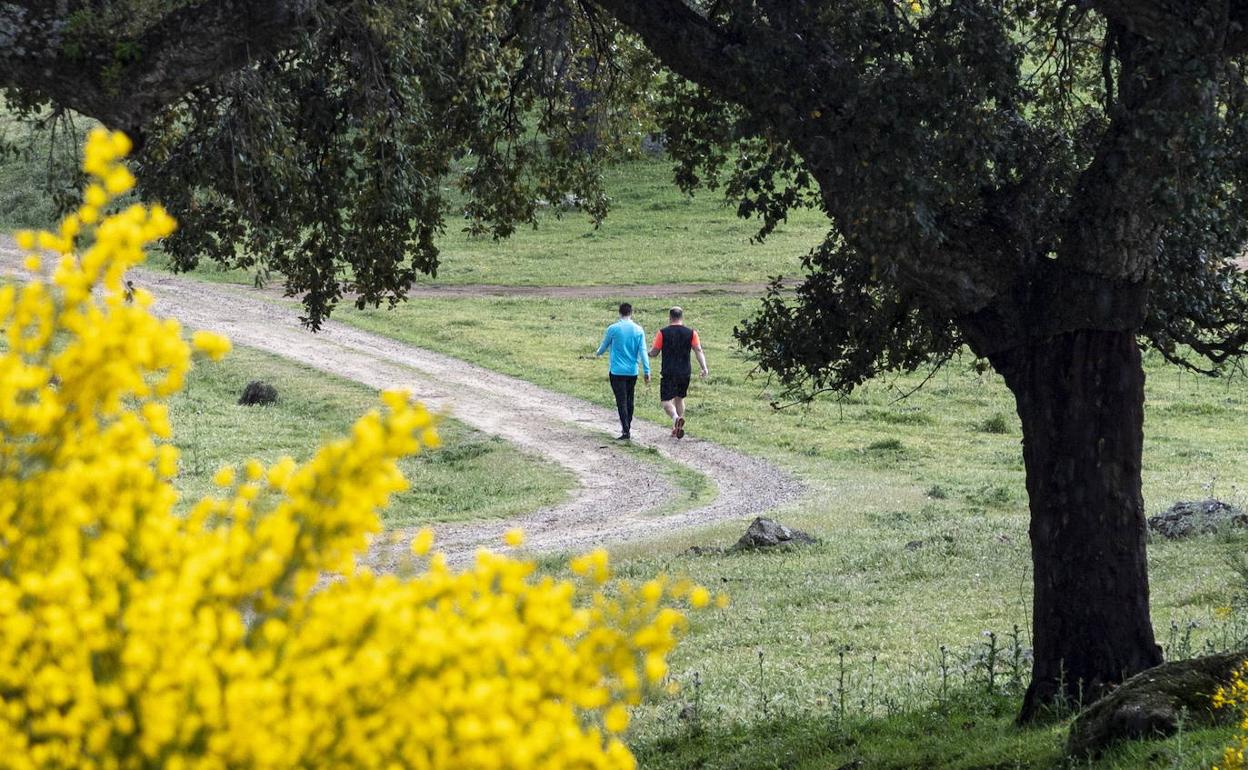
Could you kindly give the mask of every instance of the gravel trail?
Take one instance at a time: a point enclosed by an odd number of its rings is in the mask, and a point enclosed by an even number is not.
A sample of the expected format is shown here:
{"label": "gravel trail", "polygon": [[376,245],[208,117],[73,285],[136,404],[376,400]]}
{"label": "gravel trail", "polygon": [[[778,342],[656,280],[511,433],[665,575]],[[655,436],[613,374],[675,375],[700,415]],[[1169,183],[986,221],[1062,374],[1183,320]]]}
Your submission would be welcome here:
{"label": "gravel trail", "polygon": [[[711,479],[716,491],[712,501],[692,509],[681,509],[676,496],[682,491],[672,486],[642,454],[613,445],[610,431],[618,426],[614,411],[455,359],[331,321],[314,335],[300,325],[297,310],[265,299],[265,293],[213,284],[146,270],[135,270],[132,279],[156,295],[156,313],[179,318],[187,328],[222,332],[236,342],[379,389],[405,387],[432,409],[442,411],[483,432],[504,438],[526,451],[559,464],[575,475],[578,485],[566,502],[513,518],[435,526],[438,547],[457,563],[469,558],[478,546],[499,547],[503,532],[516,525],[526,530],[528,551],[543,553],[576,552],[596,546],[660,538],[672,532],[728,520],[742,521],[796,501],[804,491],[801,483],[767,462],[695,437],[676,442],[665,429],[644,422],[633,426],[634,445],[656,449],[663,462],[677,462]],[[380,570],[392,569],[405,556],[413,530],[401,530],[375,540],[366,560]],[[20,258],[11,239],[0,239],[0,272],[20,273]],[[639,386],[639,399],[656,395]]]}

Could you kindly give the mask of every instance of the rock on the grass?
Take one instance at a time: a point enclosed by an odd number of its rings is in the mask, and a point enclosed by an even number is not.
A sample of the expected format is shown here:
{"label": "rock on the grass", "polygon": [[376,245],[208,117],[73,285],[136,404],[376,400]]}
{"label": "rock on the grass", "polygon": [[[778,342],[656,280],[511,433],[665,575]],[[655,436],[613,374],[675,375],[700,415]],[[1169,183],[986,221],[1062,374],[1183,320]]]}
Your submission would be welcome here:
{"label": "rock on the grass", "polygon": [[1093,756],[1122,741],[1167,737],[1177,732],[1181,724],[1186,728],[1233,722],[1239,714],[1235,708],[1214,709],[1212,701],[1215,692],[1230,680],[1233,672],[1244,660],[1248,653],[1236,652],[1164,664],[1137,674],[1083,711],[1072,724],[1067,744],[1068,755],[1080,757]]}
{"label": "rock on the grass", "polygon": [[789,528],[773,520],[761,517],[754,520],[731,550],[737,551],[770,548],[778,546],[812,544],[818,542],[816,538],[802,531]]}
{"label": "rock on the grass", "polygon": [[276,403],[278,396],[275,387],[262,381],[256,381],[248,382],[238,401],[238,405],[259,405]]}
{"label": "rock on the grass", "polygon": [[1179,501],[1162,513],[1149,517],[1147,521],[1151,533],[1170,539],[1180,538],[1195,534],[1216,532],[1231,527],[1248,527],[1248,515],[1237,507],[1216,499],[1211,498],[1201,501]]}

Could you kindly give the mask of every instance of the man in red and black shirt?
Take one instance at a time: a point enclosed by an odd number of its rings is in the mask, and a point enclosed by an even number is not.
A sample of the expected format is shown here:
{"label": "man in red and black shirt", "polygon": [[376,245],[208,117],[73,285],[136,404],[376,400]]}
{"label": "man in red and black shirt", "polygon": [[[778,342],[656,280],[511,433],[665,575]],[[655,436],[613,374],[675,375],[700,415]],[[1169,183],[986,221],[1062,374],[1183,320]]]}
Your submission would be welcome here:
{"label": "man in red and black shirt", "polygon": [[700,365],[700,376],[705,379],[709,374],[704,353],[696,331],[684,325],[681,307],[672,307],[669,312],[670,324],[656,334],[649,356],[654,357],[662,353],[662,363],[660,385],[660,397],[664,410],[673,421],[672,437],[684,438],[685,416],[684,403],[691,377],[690,353],[695,354]]}

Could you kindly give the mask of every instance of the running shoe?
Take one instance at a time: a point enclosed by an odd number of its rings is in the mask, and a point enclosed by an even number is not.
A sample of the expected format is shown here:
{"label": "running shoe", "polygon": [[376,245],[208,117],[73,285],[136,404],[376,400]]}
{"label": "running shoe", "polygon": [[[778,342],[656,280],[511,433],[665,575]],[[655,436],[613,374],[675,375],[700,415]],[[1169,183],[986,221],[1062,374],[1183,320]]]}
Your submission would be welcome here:
{"label": "running shoe", "polygon": [[681,417],[678,417],[675,423],[674,431],[674,435],[679,439],[683,438],[685,434],[684,425],[685,427],[685,418]]}

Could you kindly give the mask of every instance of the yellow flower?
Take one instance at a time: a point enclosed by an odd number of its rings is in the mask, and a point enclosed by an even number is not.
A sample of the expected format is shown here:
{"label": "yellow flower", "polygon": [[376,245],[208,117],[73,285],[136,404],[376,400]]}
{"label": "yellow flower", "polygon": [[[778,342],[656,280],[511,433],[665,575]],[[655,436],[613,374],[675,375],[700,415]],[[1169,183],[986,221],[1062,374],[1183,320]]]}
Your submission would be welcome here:
{"label": "yellow flower", "polygon": [[519,547],[523,545],[525,541],[525,535],[522,529],[514,528],[507,531],[503,537],[505,543],[511,547]]}
{"label": "yellow flower", "polygon": [[434,542],[434,534],[432,530],[426,527],[419,530],[413,537],[410,544],[410,548],[413,554],[419,556],[423,556],[429,553]]}
{"label": "yellow flower", "polygon": [[615,733],[620,733],[627,729],[630,722],[630,717],[627,708],[621,705],[617,704],[607,710],[604,716],[604,727],[609,731]]}
{"label": "yellow flower", "polygon": [[232,466],[224,466],[219,468],[212,478],[212,482],[219,487],[229,487],[234,484],[236,477],[236,469]]}
{"label": "yellow flower", "polygon": [[230,341],[224,336],[210,332],[200,330],[192,333],[192,345],[194,349],[205,354],[212,360],[219,360],[229,353],[232,347]]}

